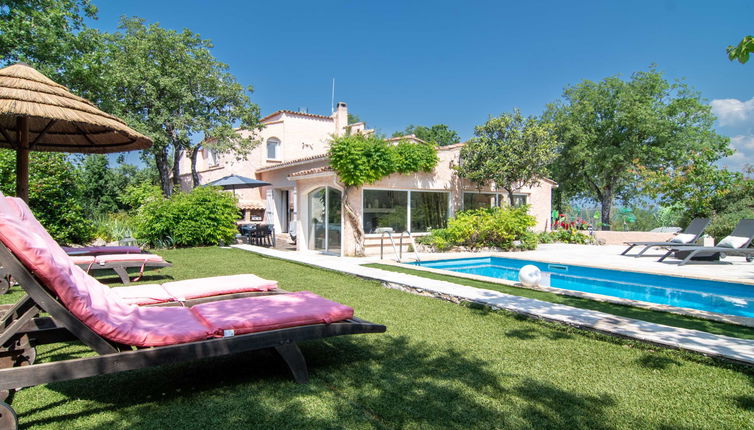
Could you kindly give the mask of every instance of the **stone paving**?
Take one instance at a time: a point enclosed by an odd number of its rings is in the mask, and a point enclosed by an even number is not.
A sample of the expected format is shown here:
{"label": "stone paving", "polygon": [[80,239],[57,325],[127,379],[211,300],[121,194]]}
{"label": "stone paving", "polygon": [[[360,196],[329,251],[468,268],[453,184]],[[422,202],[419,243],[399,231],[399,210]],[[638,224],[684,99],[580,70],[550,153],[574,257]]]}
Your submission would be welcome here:
{"label": "stone paving", "polygon": [[[636,339],[667,347],[677,348],[748,364],[754,365],[754,340],[746,340],[694,330],[672,327],[613,315],[601,312],[571,307],[518,296],[405,274],[366,267],[361,265],[379,261],[373,258],[358,258],[340,257],[312,252],[289,252],[247,245],[234,245],[234,247],[265,255],[346,273],[365,278],[379,281],[389,286],[405,288],[441,297],[475,302],[521,314],[614,335]],[[590,252],[601,255],[613,262],[624,261],[634,261],[621,269],[648,271],[653,268],[655,273],[666,273],[680,268],[675,265],[654,263],[667,268],[661,270],[648,265],[654,260],[647,262],[628,257],[614,258],[607,246],[579,248],[575,253],[572,245],[565,247],[543,245],[536,251],[510,253],[513,258],[534,258],[541,261],[547,261],[548,255],[565,264],[581,264],[590,257],[589,252],[584,253],[587,248],[598,248]],[[750,263],[714,264],[721,267],[741,266],[730,279],[754,279]],[[703,275],[711,269],[707,266],[692,272],[691,276],[708,277]],[[574,255],[580,254],[585,255],[579,263],[575,263]],[[679,269],[698,267],[703,265],[689,265]],[[603,263],[595,260],[591,265]],[[462,255],[452,254],[456,259]],[[430,255],[421,255],[425,260]],[[432,257],[443,257],[433,253]],[[630,265],[639,265],[637,269]]]}

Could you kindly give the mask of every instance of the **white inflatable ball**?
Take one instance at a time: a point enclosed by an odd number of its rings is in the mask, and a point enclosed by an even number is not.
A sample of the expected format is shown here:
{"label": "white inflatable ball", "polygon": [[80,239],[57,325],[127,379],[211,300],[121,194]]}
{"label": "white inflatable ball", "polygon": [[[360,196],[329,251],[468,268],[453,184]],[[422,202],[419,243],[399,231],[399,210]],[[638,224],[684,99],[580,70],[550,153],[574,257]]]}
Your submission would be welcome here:
{"label": "white inflatable ball", "polygon": [[525,286],[530,287],[534,287],[539,286],[542,279],[542,274],[539,268],[533,265],[524,265],[519,271],[519,281]]}

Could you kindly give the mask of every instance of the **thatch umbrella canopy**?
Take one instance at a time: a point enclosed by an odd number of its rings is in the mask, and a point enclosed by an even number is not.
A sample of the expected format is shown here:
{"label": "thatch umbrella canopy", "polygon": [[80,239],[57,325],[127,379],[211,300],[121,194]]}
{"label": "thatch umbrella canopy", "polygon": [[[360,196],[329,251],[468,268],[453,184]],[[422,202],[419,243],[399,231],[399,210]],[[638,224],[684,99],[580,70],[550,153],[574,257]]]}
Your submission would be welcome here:
{"label": "thatch umbrella canopy", "polygon": [[153,145],[150,139],[128,127],[121,119],[101,111],[90,101],[72,94],[67,88],[53,81],[26,64],[16,64],[0,69],[0,148],[14,149],[17,153],[17,196],[28,201],[28,151],[70,152],[75,153],[106,153],[145,149]]}

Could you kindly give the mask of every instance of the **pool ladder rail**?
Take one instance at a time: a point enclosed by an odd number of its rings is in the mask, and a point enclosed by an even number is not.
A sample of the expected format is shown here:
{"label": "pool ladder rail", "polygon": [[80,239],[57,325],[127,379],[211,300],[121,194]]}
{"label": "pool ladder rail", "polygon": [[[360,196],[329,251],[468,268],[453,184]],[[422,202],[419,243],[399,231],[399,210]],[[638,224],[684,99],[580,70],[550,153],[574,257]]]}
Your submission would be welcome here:
{"label": "pool ladder rail", "polygon": [[384,238],[386,234],[387,234],[392,246],[394,255],[398,255],[396,261],[400,263],[402,261],[403,241],[404,234],[406,234],[409,240],[413,250],[415,254],[416,261],[419,262],[421,261],[414,238],[410,231],[405,231],[400,234],[399,240],[399,244],[396,251],[396,244],[392,232],[387,230],[381,231],[380,244],[380,260],[384,259]]}

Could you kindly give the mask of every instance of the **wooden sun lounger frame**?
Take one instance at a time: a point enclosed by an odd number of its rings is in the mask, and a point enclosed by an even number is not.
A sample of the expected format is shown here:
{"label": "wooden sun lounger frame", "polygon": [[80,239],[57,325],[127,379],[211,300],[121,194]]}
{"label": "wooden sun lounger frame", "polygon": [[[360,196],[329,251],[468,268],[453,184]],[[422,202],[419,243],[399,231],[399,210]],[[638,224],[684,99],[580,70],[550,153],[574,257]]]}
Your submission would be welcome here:
{"label": "wooden sun lounger frame", "polygon": [[[102,264],[96,262],[76,264],[81,268],[88,273],[97,271],[112,270],[119,276],[123,284],[129,284],[131,281],[128,269],[135,268],[139,269],[138,275],[133,279],[133,283],[139,281],[143,276],[145,270],[150,270],[172,266],[171,262],[165,261],[158,262],[142,261],[132,261],[120,260],[122,261],[106,262]],[[137,257],[141,254],[127,254]]]}
{"label": "wooden sun lounger frame", "polygon": [[[14,391],[19,388],[149,367],[221,356],[255,350],[273,348],[278,352],[290,369],[297,383],[308,382],[308,372],[305,360],[298,346],[298,342],[348,334],[381,333],[387,331],[385,326],[355,318],[329,324],[315,324],[165,346],[138,349],[107,340],[96,333],[67,310],[15,256],[5,245],[0,242],[0,262],[18,281],[27,294],[0,316],[0,428],[15,428],[17,424],[15,412],[6,402],[10,403]],[[36,352],[33,348],[37,345],[68,341],[77,339],[93,349],[99,356],[66,360],[33,365]],[[270,291],[259,294],[245,293],[191,300],[181,303],[187,306],[209,301],[253,295],[270,295]],[[40,312],[47,312],[51,317],[39,317]],[[161,305],[181,305],[180,302]]]}

